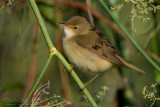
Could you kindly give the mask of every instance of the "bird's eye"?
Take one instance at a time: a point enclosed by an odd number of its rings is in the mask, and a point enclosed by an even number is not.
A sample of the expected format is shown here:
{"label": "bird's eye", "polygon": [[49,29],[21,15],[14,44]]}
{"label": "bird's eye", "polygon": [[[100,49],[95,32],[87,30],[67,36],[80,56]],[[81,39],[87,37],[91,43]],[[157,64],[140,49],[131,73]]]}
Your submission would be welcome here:
{"label": "bird's eye", "polygon": [[76,26],[72,28],[75,29],[75,30],[79,28]]}

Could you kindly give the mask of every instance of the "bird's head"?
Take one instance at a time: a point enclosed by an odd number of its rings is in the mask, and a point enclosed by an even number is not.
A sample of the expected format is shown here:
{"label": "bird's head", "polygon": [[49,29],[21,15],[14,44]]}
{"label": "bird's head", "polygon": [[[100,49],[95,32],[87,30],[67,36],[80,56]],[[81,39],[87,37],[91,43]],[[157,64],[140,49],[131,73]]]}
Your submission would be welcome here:
{"label": "bird's head", "polygon": [[71,18],[65,23],[58,23],[61,24],[65,27],[64,28],[65,37],[73,37],[74,36],[86,34],[89,30],[90,28],[91,30],[91,27],[87,20],[84,18],[80,16],[75,16]]}

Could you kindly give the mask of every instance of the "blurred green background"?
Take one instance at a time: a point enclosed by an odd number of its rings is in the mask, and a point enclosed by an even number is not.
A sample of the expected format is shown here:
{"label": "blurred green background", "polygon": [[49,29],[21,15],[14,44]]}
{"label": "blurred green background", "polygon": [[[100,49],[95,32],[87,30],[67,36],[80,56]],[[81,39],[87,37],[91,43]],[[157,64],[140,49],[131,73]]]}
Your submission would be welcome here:
{"label": "blurred green background", "polygon": [[[0,100],[1,98],[0,106],[18,106],[19,100],[24,98],[33,84],[33,83],[41,71],[49,55],[48,48],[43,37],[28,1],[24,0],[14,0],[11,5],[7,5],[3,8],[0,9]],[[123,106],[136,107],[150,106],[154,100],[145,99],[142,93],[142,89],[147,85],[152,93],[153,88],[149,88],[153,84],[157,84],[156,89],[158,92],[160,89],[158,87],[160,80],[159,72],[155,70],[151,64],[138,52],[134,46],[115,31],[99,17],[91,12],[93,20],[95,26],[105,34],[107,38],[117,49],[121,56],[122,56],[128,61],[140,68],[144,70],[147,74],[142,75],[131,69],[127,68],[114,68],[103,73],[92,82],[87,88],[93,97],[101,107],[119,107]],[[111,21],[108,15],[97,0],[37,0],[37,4],[39,8],[44,20],[51,39],[55,47],[63,54],[62,41],[63,31],[62,27],[57,24],[59,22],[64,22],[73,16],[82,16],[90,21],[89,14],[87,10],[82,6],[90,6],[93,10],[93,12],[97,12],[107,19]],[[130,18],[131,9],[133,4],[128,2],[120,11],[113,13],[120,21],[130,33],[140,46],[146,50],[147,54],[151,57],[160,65],[160,20],[160,12],[158,9],[155,13],[150,12],[144,17],[148,17],[151,19],[144,23],[141,19],[134,18],[134,26],[136,31],[132,29]],[[40,84],[44,84],[50,81],[49,95],[45,95],[44,97],[54,96],[54,94],[62,96],[61,98],[71,102],[71,105],[64,105],[67,107],[90,107],[90,104],[86,101],[77,85],[70,75],[66,72],[64,72],[64,67],[54,55],[48,68],[41,80]],[[84,73],[78,70],[75,71],[84,83],[88,81],[92,76]],[[103,86],[107,86],[107,90],[103,93],[106,94],[98,101],[97,96]],[[110,0],[105,3],[110,7],[123,2],[118,0]],[[157,100],[153,106],[158,107],[160,106],[160,102]],[[158,0],[153,3],[153,5],[160,5]],[[5,5],[3,0],[0,6]],[[160,98],[157,93],[156,98]]]}

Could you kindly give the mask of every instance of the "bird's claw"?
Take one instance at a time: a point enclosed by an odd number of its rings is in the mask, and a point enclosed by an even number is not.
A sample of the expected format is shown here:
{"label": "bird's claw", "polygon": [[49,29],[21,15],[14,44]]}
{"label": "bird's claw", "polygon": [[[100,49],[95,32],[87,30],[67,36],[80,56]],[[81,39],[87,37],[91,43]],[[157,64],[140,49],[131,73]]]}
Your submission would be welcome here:
{"label": "bird's claw", "polygon": [[70,64],[71,68],[69,71],[71,73],[73,69],[74,65],[72,64]]}

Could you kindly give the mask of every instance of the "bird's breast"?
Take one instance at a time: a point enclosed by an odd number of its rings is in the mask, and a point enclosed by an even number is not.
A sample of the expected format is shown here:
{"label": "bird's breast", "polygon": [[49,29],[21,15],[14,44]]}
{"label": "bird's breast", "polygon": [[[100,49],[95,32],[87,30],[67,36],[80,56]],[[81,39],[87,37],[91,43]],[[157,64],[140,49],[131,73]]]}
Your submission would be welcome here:
{"label": "bird's breast", "polygon": [[75,65],[79,68],[83,70],[84,71],[96,72],[103,71],[110,68],[111,66],[112,68],[112,63],[101,58],[94,53],[93,53],[82,47],[76,44],[76,42],[71,38],[72,39],[63,38],[63,46],[64,52],[70,62],[71,63]]}

